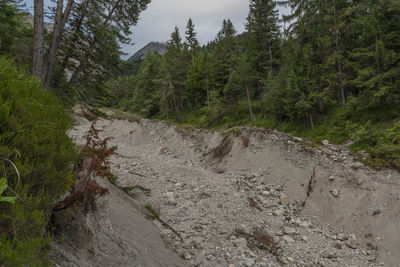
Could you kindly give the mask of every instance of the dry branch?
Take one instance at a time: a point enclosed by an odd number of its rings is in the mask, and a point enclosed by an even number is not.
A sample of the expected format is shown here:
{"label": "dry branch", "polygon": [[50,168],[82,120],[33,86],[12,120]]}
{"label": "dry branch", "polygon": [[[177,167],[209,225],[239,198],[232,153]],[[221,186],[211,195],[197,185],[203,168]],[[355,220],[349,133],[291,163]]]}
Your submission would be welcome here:
{"label": "dry branch", "polygon": [[87,157],[83,159],[82,160],[79,166],[79,170],[77,174],[77,181],[73,187],[72,191],[71,191],[70,195],[63,200],[57,203],[55,207],[54,206],[54,211],[58,211],[63,210],[71,206],[82,197],[83,193],[86,191],[90,178],[93,168],[93,160],[91,157]]}

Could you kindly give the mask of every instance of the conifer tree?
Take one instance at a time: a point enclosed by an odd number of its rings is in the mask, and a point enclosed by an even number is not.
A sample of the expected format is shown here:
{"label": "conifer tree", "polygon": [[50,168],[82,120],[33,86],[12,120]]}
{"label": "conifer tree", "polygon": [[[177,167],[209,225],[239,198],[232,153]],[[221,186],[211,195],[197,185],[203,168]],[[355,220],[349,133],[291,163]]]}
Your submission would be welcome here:
{"label": "conifer tree", "polygon": [[215,50],[213,54],[213,58],[212,71],[211,71],[213,87],[221,94],[226,84],[228,83],[229,77],[233,71],[237,60],[238,53],[238,49],[236,37],[236,31],[231,21],[229,19],[223,21],[222,29],[218,33],[216,39],[216,46]]}
{"label": "conifer tree", "polygon": [[177,120],[181,120],[184,106],[183,99],[182,97],[184,92],[185,86],[186,75],[188,67],[188,62],[186,57],[187,53],[184,53],[185,48],[182,42],[179,31],[178,27],[175,27],[174,33],[173,31],[170,39],[167,43],[167,52],[165,56],[164,73],[164,95],[163,93],[164,110],[167,114],[171,110],[173,110]]}
{"label": "conifer tree", "polygon": [[276,2],[272,0],[250,0],[249,11],[246,24],[247,36],[246,34],[247,40],[246,47],[249,59],[256,67],[258,83],[259,82],[267,77],[269,72],[271,72],[273,76],[277,71],[280,56],[279,41],[280,33],[278,23],[278,11],[276,7]]}
{"label": "conifer tree", "polygon": [[186,43],[190,51],[191,51],[192,57],[193,58],[196,52],[199,47],[199,43],[196,37],[197,33],[196,34],[194,26],[195,27],[191,18],[189,18],[186,28],[186,33],[185,31],[186,39]]}

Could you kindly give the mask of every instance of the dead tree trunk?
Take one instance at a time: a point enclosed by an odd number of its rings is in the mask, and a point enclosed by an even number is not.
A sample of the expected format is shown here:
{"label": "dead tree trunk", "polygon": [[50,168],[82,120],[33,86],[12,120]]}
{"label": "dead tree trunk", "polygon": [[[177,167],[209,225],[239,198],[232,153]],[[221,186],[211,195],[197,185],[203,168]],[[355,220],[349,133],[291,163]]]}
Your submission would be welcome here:
{"label": "dead tree trunk", "polygon": [[43,0],[34,0],[34,35],[33,40],[32,63],[32,74],[35,79],[39,80],[41,79],[43,63],[43,59],[44,37],[44,9]]}
{"label": "dead tree trunk", "polygon": [[175,107],[175,111],[177,118],[178,121],[181,121],[181,119],[179,107],[175,94],[170,73],[168,73],[169,82],[169,86],[173,97],[174,107]]}
{"label": "dead tree trunk", "polygon": [[249,109],[251,120],[254,121],[256,120],[252,110],[251,101],[248,87],[247,80],[245,84],[246,86],[246,90],[248,102]]}
{"label": "dead tree trunk", "polygon": [[[342,104],[344,106],[346,103],[345,95],[344,90],[342,74],[342,65],[341,58],[337,58],[337,62],[339,75],[340,91],[340,95]],[[335,36],[336,52],[338,55],[338,57],[340,52],[339,45],[339,31],[337,28],[335,31]],[[337,24],[338,23],[336,11],[336,7],[334,7],[334,12],[335,24]]]}
{"label": "dead tree trunk", "polygon": [[51,80],[53,75],[53,72],[56,61],[57,52],[65,26],[65,24],[69,16],[72,7],[74,3],[74,0],[69,0],[65,9],[64,13],[62,12],[63,8],[63,0],[57,0],[57,6],[54,26],[52,34],[52,38],[46,63],[45,62],[42,78],[44,84],[44,88],[47,89],[50,85]]}
{"label": "dead tree trunk", "polygon": [[90,157],[86,157],[81,162],[79,167],[79,171],[77,175],[77,181],[73,187],[72,191],[71,191],[70,195],[63,200],[57,203],[55,207],[54,206],[54,211],[58,211],[66,209],[72,206],[76,201],[80,199],[87,188],[90,178],[93,167],[93,159]]}
{"label": "dead tree trunk", "polygon": [[314,129],[314,125],[313,116],[311,111],[309,111],[309,116],[311,128]]}

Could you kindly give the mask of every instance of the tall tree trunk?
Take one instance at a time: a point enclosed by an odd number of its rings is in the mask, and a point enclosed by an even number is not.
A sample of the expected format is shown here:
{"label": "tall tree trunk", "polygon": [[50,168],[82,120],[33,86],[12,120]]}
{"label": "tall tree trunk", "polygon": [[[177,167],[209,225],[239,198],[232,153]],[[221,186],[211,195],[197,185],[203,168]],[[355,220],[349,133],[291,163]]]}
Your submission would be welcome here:
{"label": "tall tree trunk", "polygon": [[272,75],[273,77],[273,59],[271,45],[268,45],[270,60],[270,67]]}
{"label": "tall tree trunk", "polygon": [[181,117],[179,109],[179,105],[178,105],[174,90],[170,73],[168,73],[169,82],[169,86],[173,97],[174,107],[175,105],[175,111],[177,118],[178,121],[181,121]]}
{"label": "tall tree trunk", "polygon": [[307,113],[309,114],[310,124],[312,129],[314,129],[314,125],[312,112],[310,111]]}
{"label": "tall tree trunk", "polygon": [[38,80],[42,79],[41,78],[43,63],[43,59],[44,37],[44,9],[43,0],[34,0],[34,35],[33,42],[32,65],[32,73],[34,77]]}
{"label": "tall tree trunk", "polygon": [[44,67],[42,78],[44,84],[44,88],[47,89],[50,85],[56,60],[57,52],[65,26],[65,24],[69,16],[74,0],[69,0],[66,7],[64,13],[62,13],[63,7],[63,0],[57,0],[57,6],[54,26],[52,34],[52,39],[46,63]]}
{"label": "tall tree trunk", "polygon": [[210,107],[210,103],[209,88],[209,79],[208,64],[206,66],[206,82],[207,98],[207,104],[209,110]]}
{"label": "tall tree trunk", "polygon": [[[340,92],[341,101],[343,106],[347,103],[346,102],[344,90],[342,75],[342,66],[341,59],[339,58],[337,60],[337,65],[339,74]],[[337,28],[335,31],[335,36],[336,52],[339,57],[339,55],[340,52],[339,47],[339,31]],[[336,26],[338,22],[337,17],[336,11],[336,7],[334,7],[334,12],[335,22]]]}
{"label": "tall tree trunk", "polygon": [[245,84],[246,86],[246,90],[248,102],[249,109],[251,120],[254,121],[256,120],[254,115],[252,109],[251,101],[248,87],[247,80]]}

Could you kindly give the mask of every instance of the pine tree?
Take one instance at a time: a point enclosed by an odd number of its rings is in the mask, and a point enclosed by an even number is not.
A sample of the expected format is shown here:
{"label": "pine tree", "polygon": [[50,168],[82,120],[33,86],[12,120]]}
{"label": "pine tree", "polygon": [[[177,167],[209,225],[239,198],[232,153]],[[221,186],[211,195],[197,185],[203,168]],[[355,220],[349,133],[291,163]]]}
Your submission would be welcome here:
{"label": "pine tree", "polygon": [[188,67],[187,53],[184,52],[185,48],[183,44],[179,32],[179,30],[176,26],[175,29],[171,36],[170,40],[167,43],[167,52],[165,56],[164,73],[164,92],[163,96],[164,108],[164,113],[168,114],[169,110],[173,110],[177,120],[181,120],[184,109],[183,96],[185,87],[185,83],[186,75]]}
{"label": "pine tree", "polygon": [[381,0],[377,1],[364,1],[359,4],[357,8],[357,26],[361,32],[357,41],[356,47],[350,52],[351,62],[351,68],[356,74],[354,78],[351,82],[356,88],[355,94],[359,96],[358,101],[363,109],[369,108],[373,110],[391,109],[396,106],[400,106],[400,45],[398,40],[400,40],[400,27],[398,21],[400,14],[400,2],[391,0]]}
{"label": "pine tree", "polygon": [[213,54],[213,62],[211,68],[211,76],[213,87],[221,94],[226,84],[228,83],[229,77],[233,71],[236,64],[237,63],[238,49],[236,38],[236,31],[231,21],[229,19],[223,21],[222,29],[218,33],[216,39],[216,46],[215,50]]}
{"label": "pine tree", "polygon": [[187,107],[192,111],[196,109],[201,107],[207,100],[208,93],[207,86],[207,78],[208,80],[207,71],[207,58],[206,54],[199,53],[194,59],[192,64],[189,66],[185,83],[185,92],[183,97]]}
{"label": "pine tree", "polygon": [[186,39],[186,43],[191,53],[193,59],[199,47],[199,43],[196,37],[197,33],[195,31],[194,25],[192,20],[193,19],[189,18],[186,28],[186,33],[185,31]]}
{"label": "pine tree", "polygon": [[280,55],[279,42],[280,33],[278,23],[278,11],[276,7],[276,2],[272,0],[250,0],[249,11],[246,24],[247,36],[246,50],[249,58],[256,67],[258,83],[267,77],[269,72],[271,72],[273,76],[276,73],[278,68]]}
{"label": "pine tree", "polygon": [[132,106],[129,108],[134,111],[142,114],[149,117],[156,115],[160,110],[161,92],[160,88],[162,87],[161,80],[161,71],[162,61],[161,57],[158,53],[153,54],[149,52],[146,57],[143,63],[142,68],[136,79],[137,84],[133,93],[131,102]]}

